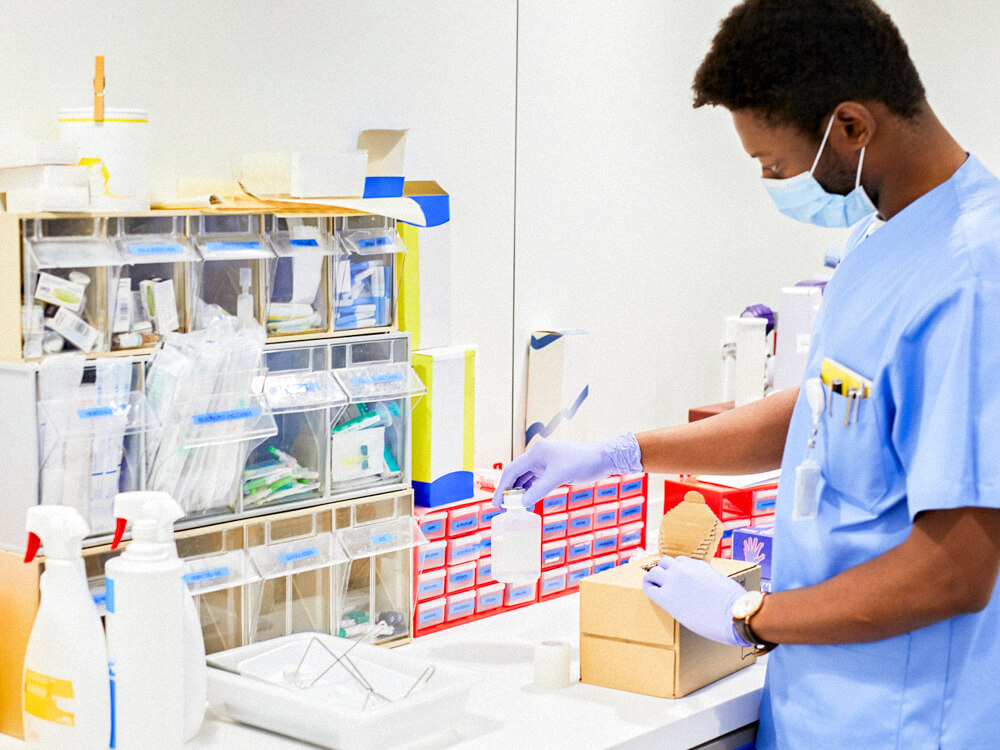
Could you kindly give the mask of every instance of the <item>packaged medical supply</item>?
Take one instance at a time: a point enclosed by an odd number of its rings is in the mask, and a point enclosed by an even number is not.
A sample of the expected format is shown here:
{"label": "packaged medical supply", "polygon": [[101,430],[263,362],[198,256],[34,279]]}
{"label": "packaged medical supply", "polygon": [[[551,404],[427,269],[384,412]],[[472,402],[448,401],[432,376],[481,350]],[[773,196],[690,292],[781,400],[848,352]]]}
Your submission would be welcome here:
{"label": "packaged medical supply", "polygon": [[41,750],[68,748],[83,750],[104,750],[112,737],[108,663],[104,632],[86,580],[81,549],[82,540],[88,533],[88,525],[75,509],[63,506],[47,505],[27,508],[26,519],[29,540],[25,563],[33,560],[41,543],[45,556],[45,569],[40,578],[40,601],[24,656],[23,679],[23,722],[26,747]]}
{"label": "packaged medical supply", "polygon": [[476,590],[476,612],[477,614],[493,610],[503,606],[504,596],[506,586],[502,583],[497,582],[486,585],[481,585]]}
{"label": "packaged medical supply", "polygon": [[447,565],[451,566],[472,561],[478,560],[481,554],[481,538],[478,532],[464,536],[447,540]]}
{"label": "packaged medical supply", "polygon": [[524,509],[523,501],[524,489],[511,489],[504,492],[502,505],[504,513],[494,518],[492,523],[493,535],[493,575],[496,580],[508,583],[517,584],[537,581],[541,571],[542,518]]}
{"label": "packaged medical supply", "polygon": [[586,508],[578,510],[573,510],[569,512],[569,518],[568,535],[574,535],[589,532],[593,530],[594,513],[592,508]]}
{"label": "packaged medical supply", "polygon": [[593,505],[594,499],[595,484],[591,482],[587,483],[573,484],[569,486],[568,505],[568,510],[572,511]]}
{"label": "packaged medical supply", "polygon": [[445,569],[438,569],[419,574],[416,581],[417,599],[421,601],[442,596],[445,594]]}
{"label": "packaged medical supply", "polygon": [[567,513],[560,513],[547,516],[543,519],[542,532],[542,541],[549,541],[566,537],[567,533],[569,517]]}
{"label": "packaged medical supply", "polygon": [[565,565],[567,552],[567,540],[562,539],[549,542],[542,543],[542,553],[541,568],[545,570]]}
{"label": "packaged medical supply", "polygon": [[565,591],[567,584],[568,569],[564,566],[554,569],[545,571],[541,574],[539,595],[541,599]]}
{"label": "packaged medical supply", "polygon": [[568,502],[569,487],[563,486],[555,490],[541,501],[541,506],[540,511],[543,516],[567,512]]}
{"label": "packaged medical supply", "polygon": [[476,559],[472,561],[451,566],[446,567],[446,592],[450,594],[472,588],[476,585],[477,581],[476,577],[478,566]]}
{"label": "packaged medical supply", "polygon": [[771,580],[772,545],[774,532],[774,525],[770,524],[746,528],[741,528],[734,531],[732,545],[732,560],[742,560],[758,564],[761,569],[761,580]]}
{"label": "packaged medical supply", "polygon": [[157,333],[161,335],[179,329],[179,320],[177,310],[177,300],[172,279],[151,279],[141,281],[139,287],[142,294],[143,306],[145,313],[153,323]]}
{"label": "packaged medical supply", "polygon": [[[109,559],[105,567],[107,582],[107,633],[114,705],[116,747],[126,750],[147,748],[151,736],[163,750],[178,750],[183,746],[186,733],[186,705],[187,672],[190,664],[186,641],[189,595],[183,581],[184,565],[177,556],[173,538],[173,523],[184,516],[184,510],[164,492],[133,492],[120,494],[115,501],[115,515],[119,519],[113,547],[117,547],[128,521],[132,521],[132,540],[120,557]],[[196,629],[200,641],[201,625]]]}
{"label": "packaged medical supply", "polygon": [[721,535],[721,524],[701,496],[691,491],[689,498],[665,515],[660,528],[658,554],[611,568],[584,578],[580,584],[580,648],[581,682],[662,697],[680,697],[754,662],[753,649],[716,643],[688,631],[644,594],[642,583],[648,565],[655,565],[661,555],[687,555],[704,560],[748,589],[758,589],[760,570],[755,564],[713,558]]}
{"label": "packaged medical supply", "polygon": [[452,621],[461,619],[472,615],[475,611],[476,595],[475,591],[471,590],[456,594],[447,596],[446,621]]}
{"label": "packaged medical supply", "polygon": [[597,530],[605,528],[613,527],[618,525],[618,513],[620,505],[618,502],[596,504],[594,508],[594,529]]}

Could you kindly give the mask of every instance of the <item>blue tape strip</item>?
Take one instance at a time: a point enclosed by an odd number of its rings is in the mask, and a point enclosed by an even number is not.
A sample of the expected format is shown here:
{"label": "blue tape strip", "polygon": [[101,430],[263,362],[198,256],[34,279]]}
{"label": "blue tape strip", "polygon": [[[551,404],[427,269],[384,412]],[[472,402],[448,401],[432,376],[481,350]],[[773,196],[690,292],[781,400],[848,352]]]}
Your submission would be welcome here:
{"label": "blue tape strip", "polygon": [[556,333],[552,333],[541,336],[532,336],[530,340],[530,345],[532,349],[538,350],[542,349],[561,338],[564,334]]}
{"label": "blue tape strip", "polygon": [[450,195],[433,195],[431,196],[408,196],[420,206],[424,214],[425,220],[425,227],[434,227],[447,223],[450,219]]}
{"label": "blue tape strip", "polygon": [[474,495],[473,473],[469,471],[456,471],[444,475],[431,482],[413,481],[414,499],[415,504],[422,507],[436,507],[453,502],[470,498]]}
{"label": "blue tape strip", "polygon": [[399,197],[403,196],[405,178],[402,176],[366,176],[363,198],[378,198]]}
{"label": "blue tape strip", "polygon": [[547,439],[557,428],[562,421],[572,419],[589,394],[589,384],[581,392],[573,404],[569,407],[558,412],[547,426],[538,421],[527,428],[526,433],[526,443],[530,443],[533,438],[537,435]]}

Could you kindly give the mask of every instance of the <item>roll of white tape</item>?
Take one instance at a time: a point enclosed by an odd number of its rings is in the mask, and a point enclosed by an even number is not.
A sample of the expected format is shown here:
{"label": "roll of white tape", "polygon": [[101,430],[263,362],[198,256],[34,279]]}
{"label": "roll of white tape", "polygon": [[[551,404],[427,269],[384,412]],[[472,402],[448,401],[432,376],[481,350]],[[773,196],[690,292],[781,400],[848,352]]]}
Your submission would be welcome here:
{"label": "roll of white tape", "polygon": [[534,684],[540,688],[564,688],[570,686],[570,661],[571,651],[569,643],[565,641],[543,641],[535,645],[534,660]]}

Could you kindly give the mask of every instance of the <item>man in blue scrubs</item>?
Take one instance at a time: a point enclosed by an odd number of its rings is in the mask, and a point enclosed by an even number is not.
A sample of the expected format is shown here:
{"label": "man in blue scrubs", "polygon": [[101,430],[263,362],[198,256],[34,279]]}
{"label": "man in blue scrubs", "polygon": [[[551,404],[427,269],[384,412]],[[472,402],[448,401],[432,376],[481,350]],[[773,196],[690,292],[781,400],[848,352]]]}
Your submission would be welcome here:
{"label": "man in blue scrubs", "polygon": [[[1000,598],[996,590],[1000,555],[1000,181],[966,152],[935,118],[904,43],[892,21],[871,0],[745,0],[723,22],[694,80],[695,104],[729,109],[743,146],[762,166],[764,185],[784,214],[824,226],[854,226],[843,260],[829,283],[813,333],[804,384],[706,421],[593,443],[542,441],[508,465],[499,487],[528,486],[525,500],[532,504],[560,484],[624,472],[747,473],[782,467],[773,550],[772,595],[749,594],[701,561],[665,558],[645,579],[646,594],[693,631],[724,642],[771,647],[757,745],[762,748],[1000,748]],[[820,466],[816,484],[795,478],[808,452]],[[819,408],[810,405],[806,390],[820,396]]]}

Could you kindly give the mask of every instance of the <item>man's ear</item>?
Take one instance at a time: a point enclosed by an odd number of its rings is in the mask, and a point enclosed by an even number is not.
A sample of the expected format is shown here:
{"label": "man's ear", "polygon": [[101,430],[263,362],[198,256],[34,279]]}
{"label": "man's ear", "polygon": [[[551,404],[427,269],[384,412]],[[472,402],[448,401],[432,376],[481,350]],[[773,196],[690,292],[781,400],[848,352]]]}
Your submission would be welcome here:
{"label": "man's ear", "polygon": [[869,145],[875,133],[877,126],[876,120],[870,109],[860,102],[848,101],[842,103],[836,108],[834,126],[831,132],[831,141],[838,141],[842,148],[852,150],[858,150]]}

